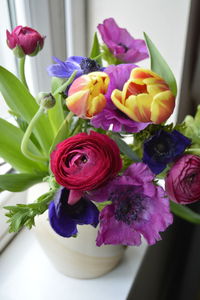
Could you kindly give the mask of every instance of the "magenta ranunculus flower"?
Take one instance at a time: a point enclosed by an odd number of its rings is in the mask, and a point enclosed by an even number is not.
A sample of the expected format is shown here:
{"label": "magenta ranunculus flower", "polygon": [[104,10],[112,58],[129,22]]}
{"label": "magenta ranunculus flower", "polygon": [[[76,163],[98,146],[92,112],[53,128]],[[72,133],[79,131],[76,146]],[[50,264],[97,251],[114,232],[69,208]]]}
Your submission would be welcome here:
{"label": "magenta ranunculus flower", "polygon": [[7,43],[9,48],[12,49],[17,56],[21,57],[25,55],[29,55],[33,56],[37,54],[43,47],[44,43],[44,38],[46,37],[41,36],[37,31],[29,27],[24,27],[20,25],[16,27],[15,28],[11,33],[7,30],[6,32],[7,36]]}
{"label": "magenta ranunculus flower", "polygon": [[142,60],[148,57],[148,51],[144,40],[140,39],[137,39],[133,38],[127,30],[118,26],[113,18],[109,18],[104,20],[103,24],[98,24],[98,29],[104,42],[109,49],[116,58],[123,62],[128,63],[134,63]]}
{"label": "magenta ranunculus flower", "polygon": [[141,236],[144,236],[149,245],[155,244],[155,242],[161,239],[159,232],[163,231],[174,221],[169,207],[169,201],[164,190],[152,182],[155,176],[148,167],[148,166],[143,163],[135,163],[128,167],[122,176],[118,176],[104,187],[88,194],[90,199],[96,201],[101,201],[110,200],[111,204],[107,205],[100,213],[100,226],[96,242],[98,247],[104,244],[113,244],[134,245],[139,246],[141,243]]}
{"label": "magenta ranunculus flower", "polygon": [[167,176],[165,180],[165,185],[166,191],[170,199],[175,202],[182,204],[189,204],[200,200],[200,157],[195,155],[184,155],[174,163]]}
{"label": "magenta ranunculus flower", "polygon": [[51,154],[51,169],[55,176],[56,181],[61,185],[67,188],[67,189],[75,191],[73,197],[69,197],[68,204],[73,204],[79,200],[82,194],[78,192],[90,191],[97,188],[104,184],[109,180],[115,177],[121,169],[122,165],[122,162],[119,149],[116,143],[106,135],[91,131],[90,134],[84,133],[80,133],[65,140],[58,144],[55,149]]}

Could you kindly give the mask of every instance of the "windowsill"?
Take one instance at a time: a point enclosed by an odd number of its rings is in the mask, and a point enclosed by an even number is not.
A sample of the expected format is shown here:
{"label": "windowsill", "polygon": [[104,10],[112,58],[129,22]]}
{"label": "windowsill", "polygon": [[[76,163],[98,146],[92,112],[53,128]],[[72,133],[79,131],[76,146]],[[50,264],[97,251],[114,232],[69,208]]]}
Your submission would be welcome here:
{"label": "windowsill", "polygon": [[100,300],[104,299],[115,300],[122,300],[126,299],[135,277],[147,247],[144,243],[141,247],[129,247],[126,251],[123,259],[119,266],[109,273],[96,279],[88,280],[73,279],[65,276],[57,272],[50,263],[32,232],[23,229],[5,250],[0,257],[0,299],[5,300],[16,300],[16,294],[18,299],[23,300],[45,300],[43,299],[53,300],[57,299],[62,300],[68,299],[75,300]]}

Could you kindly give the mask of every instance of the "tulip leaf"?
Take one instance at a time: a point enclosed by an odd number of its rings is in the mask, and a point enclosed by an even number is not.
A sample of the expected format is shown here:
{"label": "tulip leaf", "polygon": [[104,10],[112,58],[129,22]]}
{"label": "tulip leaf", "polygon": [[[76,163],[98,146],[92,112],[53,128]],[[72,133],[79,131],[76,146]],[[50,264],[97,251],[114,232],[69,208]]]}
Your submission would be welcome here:
{"label": "tulip leaf", "polygon": [[25,190],[31,186],[42,181],[46,174],[40,173],[42,174],[34,174],[21,173],[17,174],[10,174],[0,175],[0,190],[7,190],[13,192],[20,192]]}
{"label": "tulip leaf", "polygon": [[95,59],[100,65],[101,67],[102,65],[101,52],[99,43],[97,35],[97,34],[95,31],[93,42],[92,49],[89,57],[92,59]]}
{"label": "tulip leaf", "polygon": [[172,201],[170,201],[170,207],[172,212],[176,215],[187,221],[192,222],[190,223],[200,224],[200,214],[197,213],[190,209],[190,208],[183,205],[178,204]]}
{"label": "tulip leaf", "polygon": [[[4,160],[12,165],[12,167],[21,172],[30,173],[36,173],[45,171],[49,170],[45,164],[37,162],[30,160],[23,155],[21,151],[21,142],[24,134],[22,130],[11,124],[5,120],[0,118],[0,155]],[[37,155],[39,155],[39,152],[35,146],[30,140],[29,142],[29,146],[31,151]]]}
{"label": "tulip leaf", "polygon": [[119,148],[121,152],[127,156],[128,157],[135,162],[137,162],[141,161],[134,151],[129,147],[127,143],[122,140],[118,134],[112,134],[110,137],[115,141]]}
{"label": "tulip leaf", "polygon": [[[0,66],[0,90],[6,102],[10,109],[28,123],[29,123],[37,111],[39,107],[35,100],[26,88],[17,77],[7,70]],[[42,115],[38,121],[34,129],[34,133],[37,139],[45,152],[47,154],[52,142],[52,128],[47,115]]]}
{"label": "tulip leaf", "polygon": [[165,79],[174,95],[176,96],[177,92],[177,87],[176,80],[173,74],[173,73],[167,63],[162,56],[156,47],[146,33],[144,33],[144,37],[150,54],[151,64],[151,70],[158,74],[163,78]]}

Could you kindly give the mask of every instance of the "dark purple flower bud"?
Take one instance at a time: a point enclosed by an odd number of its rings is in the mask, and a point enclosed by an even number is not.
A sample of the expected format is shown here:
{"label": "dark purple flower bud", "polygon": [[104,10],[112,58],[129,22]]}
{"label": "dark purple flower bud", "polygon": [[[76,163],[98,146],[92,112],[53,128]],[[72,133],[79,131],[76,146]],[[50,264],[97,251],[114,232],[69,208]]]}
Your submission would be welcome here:
{"label": "dark purple flower bud", "polygon": [[7,36],[7,43],[9,48],[13,50],[14,54],[18,57],[22,57],[25,55],[35,56],[43,47],[45,37],[41,36],[37,31],[29,27],[24,27],[20,25],[20,26],[15,27],[15,28],[11,33],[7,30],[6,32]]}
{"label": "dark purple flower bud", "polygon": [[178,156],[182,155],[184,151],[191,143],[190,139],[186,137],[179,132],[175,130],[170,133],[163,130],[158,130],[156,134],[151,137],[144,143],[144,147],[143,162],[146,163],[154,174],[158,174],[162,172],[166,168],[167,164],[174,161]]}

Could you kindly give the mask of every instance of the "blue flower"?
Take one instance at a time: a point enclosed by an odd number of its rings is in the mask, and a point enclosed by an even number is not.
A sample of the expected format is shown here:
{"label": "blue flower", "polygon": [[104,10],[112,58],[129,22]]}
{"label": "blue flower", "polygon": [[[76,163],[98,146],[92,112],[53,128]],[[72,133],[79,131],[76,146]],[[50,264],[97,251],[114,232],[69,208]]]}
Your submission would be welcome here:
{"label": "blue flower", "polygon": [[170,133],[163,130],[159,130],[156,134],[147,140],[144,144],[143,162],[146,163],[154,174],[158,174],[166,168],[167,164],[173,161],[184,152],[185,149],[191,144],[191,140],[186,137],[179,132],[175,130]]}
{"label": "blue flower", "polygon": [[56,64],[50,65],[47,69],[48,72],[50,76],[58,77],[63,78],[69,78],[75,70],[76,71],[77,71],[75,78],[77,78],[82,75],[87,74],[91,72],[97,71],[101,71],[105,68],[101,68],[99,64],[96,61],[86,57],[78,56],[71,56],[64,62],[55,57],[53,57],[54,61],[58,63]]}
{"label": "blue flower", "polygon": [[97,208],[90,200],[86,200],[85,198],[81,198],[79,202],[74,205],[68,205],[69,190],[65,188],[61,188],[56,194],[53,201],[49,204],[49,218],[50,224],[56,233],[64,237],[70,237],[75,235],[78,233],[77,229],[77,225],[90,224],[95,227],[98,225],[99,212]]}

